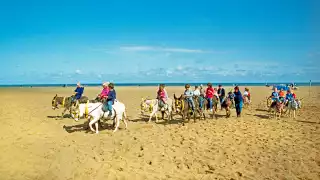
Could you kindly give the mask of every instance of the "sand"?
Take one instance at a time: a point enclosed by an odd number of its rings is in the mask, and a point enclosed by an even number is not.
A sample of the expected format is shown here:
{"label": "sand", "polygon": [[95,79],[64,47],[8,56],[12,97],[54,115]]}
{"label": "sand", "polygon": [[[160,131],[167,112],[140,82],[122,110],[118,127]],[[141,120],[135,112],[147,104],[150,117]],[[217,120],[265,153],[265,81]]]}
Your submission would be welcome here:
{"label": "sand", "polygon": [[[99,134],[94,134],[83,129],[84,118],[78,122],[68,118],[60,119],[55,118],[63,110],[51,110],[51,100],[56,93],[60,95],[70,95],[74,88],[0,88],[0,118],[1,122],[0,131],[0,180],[40,179],[38,180],[98,179],[198,179],[320,179],[320,87],[312,87],[309,95],[309,87],[302,87],[296,93],[299,97],[303,97],[303,108],[299,110],[297,120],[285,117],[278,120],[271,118],[266,111],[266,103],[265,98],[271,93],[270,88],[264,87],[251,87],[253,103],[249,109],[244,110],[243,117],[237,119],[233,108],[231,118],[226,120],[224,111],[218,112],[219,116],[217,120],[213,119],[202,120],[195,123],[191,121],[183,126],[181,122],[181,117],[176,115],[169,124],[163,121],[146,123],[147,118],[141,116],[139,106],[141,98],[146,96],[155,97],[156,87],[117,87],[118,99],[125,103],[130,121],[128,130],[123,129],[124,123],[120,125],[121,129],[113,135],[111,129],[102,129]],[[94,98],[100,91],[100,87],[87,87],[84,94],[90,98]],[[179,93],[183,92],[183,87],[167,87],[168,94],[172,97],[174,92]]]}

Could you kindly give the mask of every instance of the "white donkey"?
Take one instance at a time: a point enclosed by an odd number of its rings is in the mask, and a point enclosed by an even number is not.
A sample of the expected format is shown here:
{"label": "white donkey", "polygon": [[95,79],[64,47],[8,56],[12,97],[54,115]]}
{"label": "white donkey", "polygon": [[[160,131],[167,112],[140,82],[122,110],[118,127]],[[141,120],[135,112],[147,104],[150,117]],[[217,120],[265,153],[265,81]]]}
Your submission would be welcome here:
{"label": "white donkey", "polygon": [[[121,120],[123,119],[126,128],[127,130],[127,123],[126,119],[127,119],[126,113],[125,111],[126,109],[124,104],[116,100],[112,106],[112,112],[111,116],[108,116],[110,112],[105,112],[102,110],[103,104],[99,102],[95,103],[93,103],[79,104],[78,107],[72,116],[76,120],[79,118],[84,116],[88,118],[88,120],[92,119],[89,123],[89,125],[90,129],[94,132],[99,133],[98,128],[98,121],[102,118],[107,118],[109,117],[114,120],[115,128],[113,132],[117,131]],[[91,125],[95,124],[96,129],[95,131]]]}
{"label": "white donkey", "polygon": [[149,122],[151,122],[152,117],[155,116],[156,120],[157,123],[158,121],[157,112],[160,111],[166,114],[168,118],[168,121],[173,119],[172,110],[173,112],[173,103],[172,99],[168,98],[166,103],[165,107],[161,108],[159,106],[159,100],[157,99],[145,99],[143,97],[140,106],[142,115],[145,112],[150,112]]}
{"label": "white donkey", "polygon": [[291,113],[293,115],[292,117],[295,118],[296,118],[296,110],[297,112],[298,108],[301,108],[301,101],[299,100],[295,100],[293,99],[288,102],[289,116],[291,117]]}

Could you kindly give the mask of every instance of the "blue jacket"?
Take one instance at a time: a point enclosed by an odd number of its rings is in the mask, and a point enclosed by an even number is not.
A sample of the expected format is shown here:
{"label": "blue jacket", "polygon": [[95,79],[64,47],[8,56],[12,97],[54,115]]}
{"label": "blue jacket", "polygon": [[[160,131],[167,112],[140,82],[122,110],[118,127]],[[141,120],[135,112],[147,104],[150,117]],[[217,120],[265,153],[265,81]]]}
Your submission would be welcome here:
{"label": "blue jacket", "polygon": [[110,90],[107,96],[108,96],[107,99],[107,101],[112,101],[113,104],[114,102],[114,101],[116,98],[116,92],[113,88],[113,90]]}
{"label": "blue jacket", "polygon": [[291,93],[287,94],[286,93],[286,98],[285,99],[290,101],[291,100],[295,99],[294,98],[293,94]]}
{"label": "blue jacket", "polygon": [[273,100],[279,100],[279,93],[277,92],[272,92],[271,96],[273,96],[272,99]]}
{"label": "blue jacket", "polygon": [[81,98],[84,91],[84,87],[77,87],[74,92],[76,92],[76,96],[75,94],[76,99],[80,99]]}
{"label": "blue jacket", "polygon": [[234,100],[236,104],[241,103],[243,100],[242,95],[240,91],[236,92],[234,92]]}

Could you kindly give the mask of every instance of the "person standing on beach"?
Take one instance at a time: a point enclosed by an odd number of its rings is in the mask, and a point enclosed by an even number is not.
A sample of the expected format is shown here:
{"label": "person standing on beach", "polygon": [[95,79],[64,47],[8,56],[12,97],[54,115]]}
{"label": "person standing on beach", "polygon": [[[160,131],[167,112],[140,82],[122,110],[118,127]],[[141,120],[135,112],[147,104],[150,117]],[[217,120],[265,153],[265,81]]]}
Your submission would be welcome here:
{"label": "person standing on beach", "polygon": [[193,95],[199,97],[200,95],[200,90],[198,86],[195,86],[195,90],[193,91]]}
{"label": "person standing on beach", "polygon": [[208,99],[210,111],[212,112],[213,104],[214,88],[213,90],[212,85],[213,84],[209,83],[207,85],[206,94],[205,92],[206,96],[207,101]]}
{"label": "person standing on beach", "polygon": [[191,106],[192,111],[196,110],[195,109],[193,98],[193,92],[194,91],[190,90],[190,85],[188,84],[185,85],[185,90],[184,95],[186,99]]}
{"label": "person standing on beach", "polygon": [[206,97],[205,96],[205,94],[202,83],[200,86],[200,96]]}
{"label": "person standing on beach", "polygon": [[241,113],[243,104],[243,98],[238,86],[237,85],[234,89],[234,99],[235,105],[237,116],[237,117],[241,117]]}
{"label": "person standing on beach", "polygon": [[79,81],[77,84],[76,90],[75,88],[74,93],[72,100],[72,103],[77,102],[77,100],[79,100],[81,98],[84,91],[84,87],[82,86],[81,85]]}
{"label": "person standing on beach", "polygon": [[[222,86],[221,83],[218,87],[218,93],[220,104],[220,106],[223,102],[225,97],[225,90]],[[221,108],[222,110],[222,107]]]}

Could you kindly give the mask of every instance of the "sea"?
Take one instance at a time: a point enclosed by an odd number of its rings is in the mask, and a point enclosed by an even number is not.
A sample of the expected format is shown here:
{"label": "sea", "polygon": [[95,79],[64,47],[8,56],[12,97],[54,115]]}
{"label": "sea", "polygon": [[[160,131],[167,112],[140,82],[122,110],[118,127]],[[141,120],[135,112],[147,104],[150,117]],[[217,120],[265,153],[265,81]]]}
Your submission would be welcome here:
{"label": "sea", "polygon": [[[73,87],[77,85],[75,84],[11,84],[1,85],[0,83],[0,87]],[[292,83],[213,83],[212,82],[213,86],[217,86],[220,84],[223,86],[237,86],[235,85],[242,86],[263,86],[284,85],[288,85]],[[132,87],[137,86],[160,86],[158,85],[163,83],[116,83],[115,83],[116,86]],[[101,86],[101,83],[84,83],[81,85],[90,87]],[[184,86],[186,83],[164,83],[167,86]],[[310,86],[310,82],[303,82],[299,83],[294,83],[296,87],[297,86]],[[202,85],[206,86],[207,83],[202,83],[198,82],[200,83],[188,83],[192,86]],[[311,86],[320,86],[320,82],[312,82]]]}

